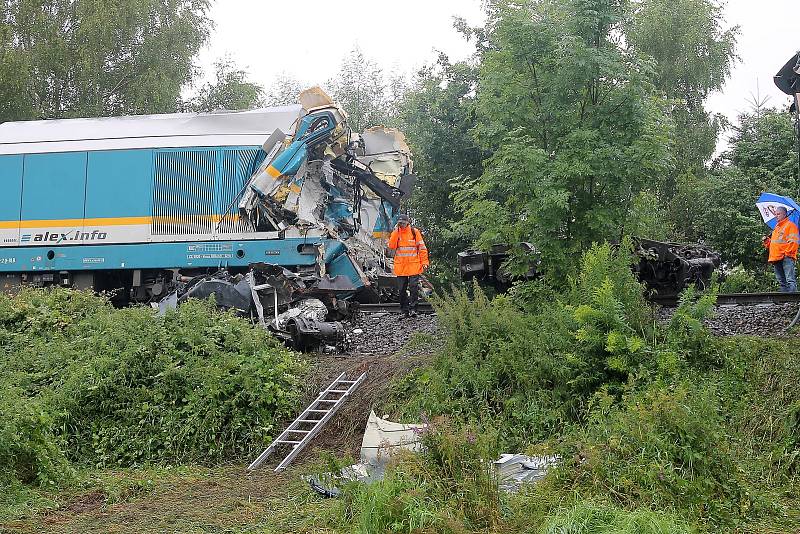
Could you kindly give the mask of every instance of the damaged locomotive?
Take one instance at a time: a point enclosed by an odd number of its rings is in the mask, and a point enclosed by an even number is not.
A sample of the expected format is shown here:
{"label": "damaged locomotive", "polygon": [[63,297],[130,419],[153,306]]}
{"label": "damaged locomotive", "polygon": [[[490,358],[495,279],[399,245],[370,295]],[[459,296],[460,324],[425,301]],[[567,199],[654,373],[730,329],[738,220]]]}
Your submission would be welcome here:
{"label": "damaged locomotive", "polygon": [[59,285],[114,292],[117,303],[150,303],[164,310],[188,298],[214,295],[219,305],[254,315],[261,324],[301,346],[317,343],[340,344],[345,332],[337,320],[350,315],[357,303],[378,302],[395,292],[391,261],[384,245],[403,201],[408,198],[414,181],[412,154],[401,131],[377,126],[359,134],[350,130],[345,112],[317,87],[302,92],[299,105],[236,112],[14,122],[0,124],[0,173],[6,194],[0,199],[0,287],[9,291],[21,285]]}

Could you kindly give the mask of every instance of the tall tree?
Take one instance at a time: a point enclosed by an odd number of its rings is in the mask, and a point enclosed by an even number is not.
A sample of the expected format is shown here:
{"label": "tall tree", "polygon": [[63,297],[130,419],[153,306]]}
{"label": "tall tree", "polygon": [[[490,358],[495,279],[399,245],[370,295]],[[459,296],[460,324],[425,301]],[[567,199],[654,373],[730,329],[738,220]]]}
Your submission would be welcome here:
{"label": "tall tree", "polygon": [[298,96],[306,87],[299,81],[293,77],[287,74],[280,74],[265,92],[264,104],[268,106],[280,106],[294,104],[298,103]]}
{"label": "tall tree", "polygon": [[153,113],[174,111],[179,107],[181,90],[196,74],[192,60],[207,37],[212,23],[207,15],[210,0],[6,0],[2,5],[0,24],[0,75],[4,103],[0,110],[0,120]]}
{"label": "tall tree", "polygon": [[768,231],[754,204],[760,193],[767,191],[783,194],[792,194],[796,189],[797,164],[796,139],[790,115],[774,109],[765,109],[756,105],[753,110],[741,115],[730,141],[730,147],[720,159],[719,164],[703,177],[697,177],[690,173],[679,177],[675,195],[669,204],[672,219],[681,233],[676,237],[691,240],[703,240],[721,252],[725,261],[732,265],[741,265],[750,270],[762,271],[766,263],[760,237]]}
{"label": "tall tree", "polygon": [[768,183],[785,193],[795,195],[800,187],[800,176],[798,172],[798,162],[797,135],[789,113],[773,109],[754,108],[751,112],[740,115],[738,125],[734,127],[729,150],[723,155],[723,159],[743,172],[753,183],[758,182]]}
{"label": "tall tree", "polygon": [[202,112],[209,112],[219,110],[240,110],[258,107],[264,104],[264,89],[259,85],[247,80],[247,72],[236,67],[230,58],[225,58],[215,63],[215,81],[203,85],[198,91],[198,95],[188,102],[187,108],[193,111]]}
{"label": "tall tree", "polygon": [[413,85],[406,93],[399,106],[398,124],[407,136],[414,154],[415,173],[418,177],[417,190],[412,200],[415,219],[426,232],[426,238],[436,260],[453,259],[458,251],[469,245],[472,235],[462,232],[463,228],[455,222],[458,218],[451,196],[459,184],[479,176],[482,170],[482,160],[486,155],[473,139],[472,130],[476,120],[474,97],[477,80],[477,69],[465,62],[452,64],[445,55],[441,54],[436,64],[421,69]]}
{"label": "tall tree", "polygon": [[369,127],[377,125],[389,125],[395,117],[395,103],[390,96],[383,70],[373,61],[365,57],[361,49],[356,46],[342,62],[338,74],[327,82],[327,87],[330,91],[331,95],[345,110],[348,114],[350,127],[356,132],[360,132]]}
{"label": "tall tree", "polygon": [[483,246],[498,242],[532,241],[541,249],[545,263],[555,271],[569,268],[579,250],[596,241],[618,237],[635,195],[655,181],[669,162],[665,148],[670,124],[654,97],[654,90],[638,57],[626,49],[620,25],[627,2],[623,0],[511,0],[491,2],[477,95],[478,126],[476,132],[483,149],[493,152],[481,177],[457,193],[457,201],[464,214],[464,222],[478,232]]}
{"label": "tall tree", "polygon": [[653,81],[656,87],[669,102],[669,111],[676,126],[671,139],[675,164],[665,183],[665,191],[667,198],[673,193],[675,180],[678,175],[688,172],[700,174],[715,151],[718,136],[727,124],[721,115],[711,115],[702,107],[709,93],[721,89],[727,79],[736,60],[736,41],[739,30],[736,26],[724,30],[723,4],[716,0],[637,0],[631,3],[624,31],[629,44],[636,50],[651,57],[655,61]]}

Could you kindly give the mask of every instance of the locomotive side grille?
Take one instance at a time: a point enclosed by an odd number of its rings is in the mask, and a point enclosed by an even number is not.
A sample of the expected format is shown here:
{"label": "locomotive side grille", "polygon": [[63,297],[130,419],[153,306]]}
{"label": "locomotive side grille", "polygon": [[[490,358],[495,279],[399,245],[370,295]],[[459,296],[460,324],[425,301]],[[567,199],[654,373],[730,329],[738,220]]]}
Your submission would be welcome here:
{"label": "locomotive side grille", "polygon": [[174,150],[174,151],[156,151],[153,194],[153,214],[152,231],[154,235],[191,235],[211,233],[214,225],[214,189],[216,150]]}
{"label": "locomotive side grille", "polygon": [[245,218],[239,218],[238,206],[239,194],[263,158],[261,149],[224,150],[222,161],[222,171],[219,175],[219,190],[218,211],[222,216],[218,228],[219,233],[241,233],[250,230],[248,222]]}

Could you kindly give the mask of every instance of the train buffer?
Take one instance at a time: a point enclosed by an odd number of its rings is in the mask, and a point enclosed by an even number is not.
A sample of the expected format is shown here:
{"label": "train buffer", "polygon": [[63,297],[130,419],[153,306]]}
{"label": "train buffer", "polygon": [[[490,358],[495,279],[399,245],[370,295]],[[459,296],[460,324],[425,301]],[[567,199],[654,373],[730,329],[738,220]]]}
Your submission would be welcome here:
{"label": "train buffer", "polygon": [[326,388],[320,392],[317,397],[246,469],[250,472],[258,467],[279,447],[289,446],[291,450],[277,466],[275,472],[283,471],[296,457],[303,449],[320,431],[352,393],[359,387],[366,377],[365,372],[353,380],[348,380],[343,372]]}

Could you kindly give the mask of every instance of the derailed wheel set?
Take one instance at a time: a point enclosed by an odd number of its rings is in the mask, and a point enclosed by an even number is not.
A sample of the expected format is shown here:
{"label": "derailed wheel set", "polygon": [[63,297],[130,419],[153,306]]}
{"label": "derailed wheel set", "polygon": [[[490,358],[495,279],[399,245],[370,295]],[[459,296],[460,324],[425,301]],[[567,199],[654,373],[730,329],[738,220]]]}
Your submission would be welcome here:
{"label": "derailed wheel set", "polygon": [[[689,286],[694,286],[700,289],[710,287],[713,273],[721,264],[720,254],[707,247],[700,245],[661,242],[639,238],[633,238],[635,260],[631,267],[641,281],[653,295],[663,298],[673,297]],[[500,291],[508,289],[513,282],[520,280],[531,280],[540,275],[542,266],[535,247],[529,243],[519,243],[513,247],[505,244],[493,246],[488,253],[474,250],[465,251],[458,254],[459,271],[462,280],[467,281],[474,279],[493,286]],[[506,266],[510,256],[516,253],[527,266],[527,271],[520,275],[511,273]]]}

